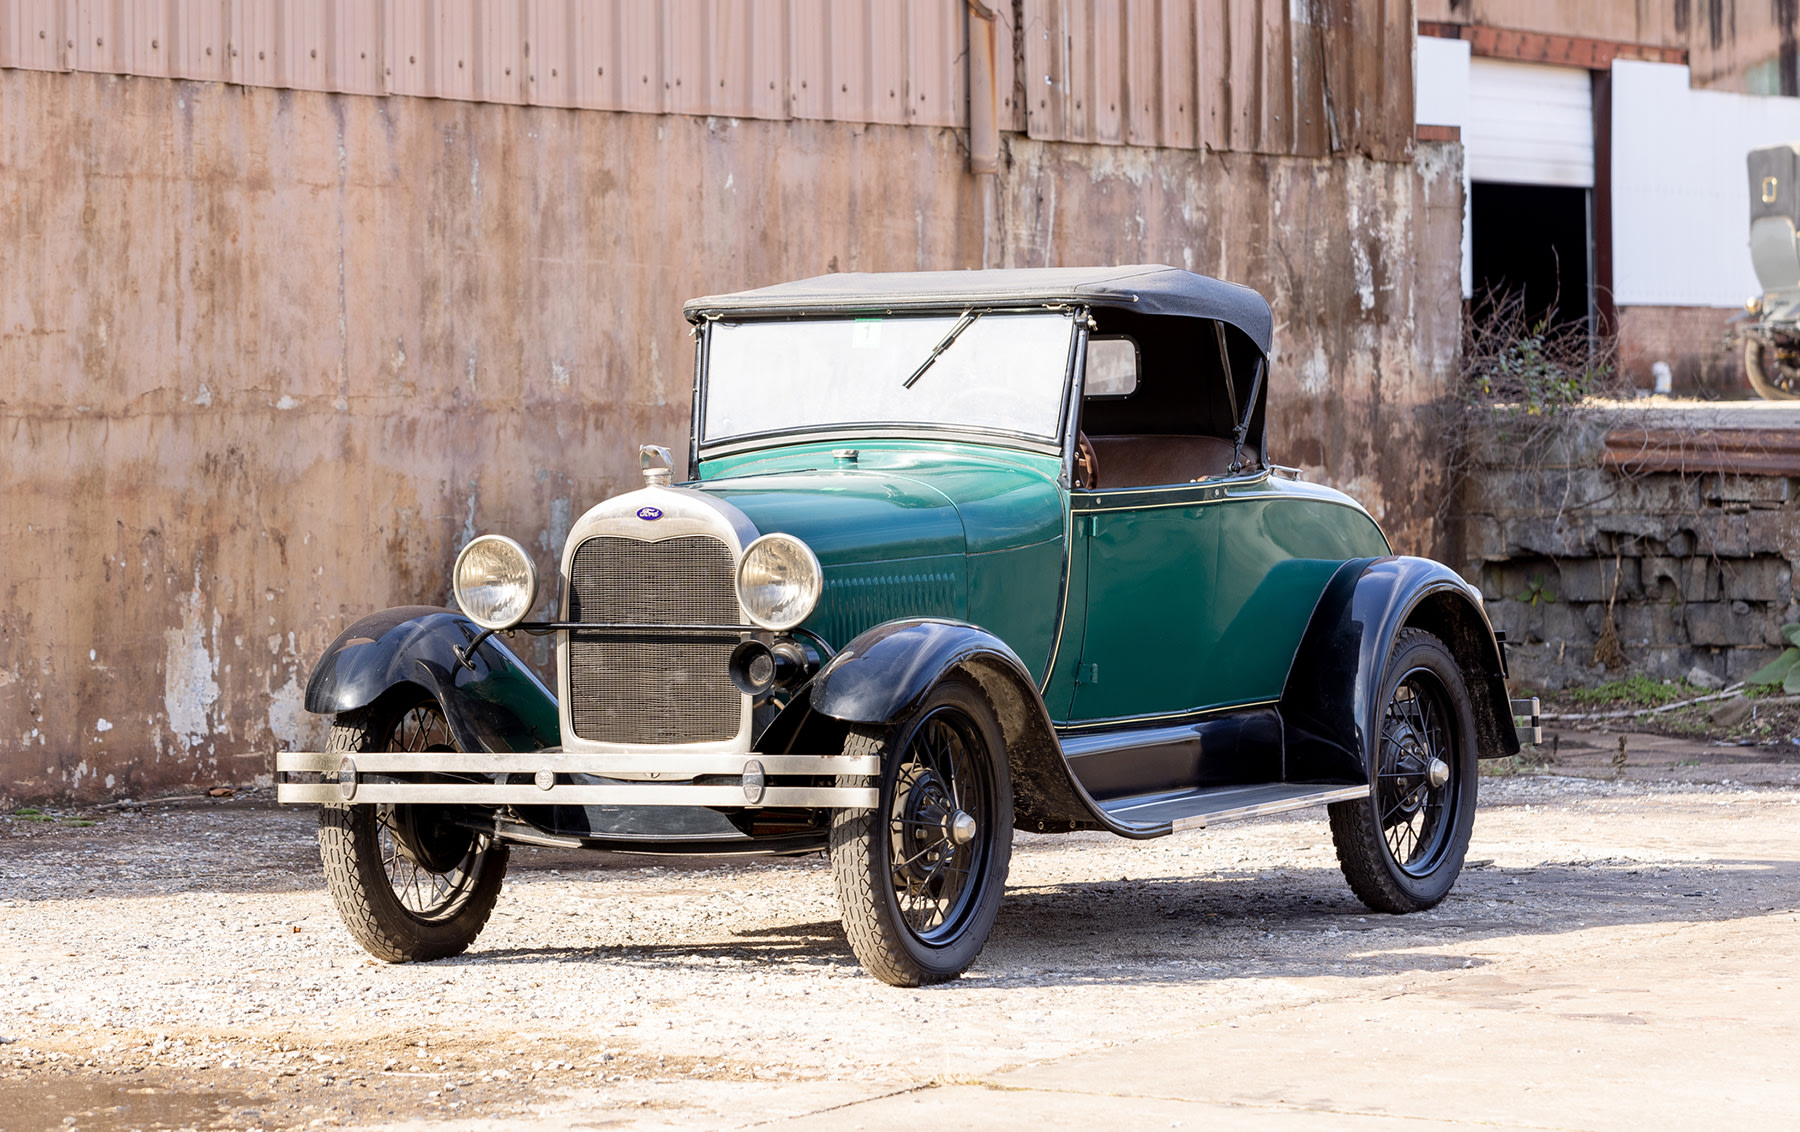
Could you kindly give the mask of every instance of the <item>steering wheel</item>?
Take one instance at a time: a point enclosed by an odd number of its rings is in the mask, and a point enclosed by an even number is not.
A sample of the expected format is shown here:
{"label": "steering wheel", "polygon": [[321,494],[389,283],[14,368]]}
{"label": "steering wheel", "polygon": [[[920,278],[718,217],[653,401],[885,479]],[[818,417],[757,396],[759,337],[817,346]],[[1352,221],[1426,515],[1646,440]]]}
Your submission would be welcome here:
{"label": "steering wheel", "polygon": [[1097,453],[1085,432],[1078,431],[1077,453],[1075,459],[1076,486],[1091,489],[1099,487]]}

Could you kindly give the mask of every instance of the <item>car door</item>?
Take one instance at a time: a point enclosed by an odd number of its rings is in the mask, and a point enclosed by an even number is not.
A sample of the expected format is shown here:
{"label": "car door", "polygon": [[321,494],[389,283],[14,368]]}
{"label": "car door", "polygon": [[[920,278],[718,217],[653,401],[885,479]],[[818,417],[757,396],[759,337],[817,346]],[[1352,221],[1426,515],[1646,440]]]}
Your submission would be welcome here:
{"label": "car door", "polygon": [[1164,488],[1072,493],[1074,552],[1086,558],[1085,618],[1070,713],[1076,722],[1181,715],[1205,702],[1208,650],[1192,646],[1208,638],[1213,620],[1209,597],[1218,556],[1217,502],[1225,493],[1217,486],[1182,484]]}
{"label": "car door", "polygon": [[1070,716],[1072,722],[1174,718],[1206,711],[1271,703],[1278,699],[1296,648],[1320,594],[1336,569],[1347,559],[1388,553],[1378,529],[1361,510],[1319,496],[1305,486],[1272,482],[1266,474],[1233,480],[1139,491],[1075,493],[1075,529],[1086,563],[1086,608]]}

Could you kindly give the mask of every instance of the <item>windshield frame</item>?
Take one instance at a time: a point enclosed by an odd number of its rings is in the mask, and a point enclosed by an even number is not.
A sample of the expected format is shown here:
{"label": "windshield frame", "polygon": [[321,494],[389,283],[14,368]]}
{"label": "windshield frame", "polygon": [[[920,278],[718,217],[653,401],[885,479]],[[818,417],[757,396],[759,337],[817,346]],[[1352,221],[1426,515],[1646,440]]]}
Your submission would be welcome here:
{"label": "windshield frame", "polygon": [[[693,403],[690,426],[690,478],[697,478],[700,461],[705,458],[800,443],[857,438],[946,440],[1011,448],[1066,458],[1070,422],[1073,417],[1076,379],[1087,337],[1088,309],[1059,302],[983,305],[977,315],[1006,313],[1053,313],[1069,315],[1073,320],[1068,356],[1065,360],[1055,433],[1049,437],[996,429],[910,423],[854,422],[838,426],[806,426],[739,435],[716,441],[702,441],[710,373],[712,334],[719,317],[710,315],[697,327]],[[969,308],[925,304],[874,311],[835,310],[732,317],[732,323],[818,321],[838,322],[868,317],[928,317],[961,314]]]}

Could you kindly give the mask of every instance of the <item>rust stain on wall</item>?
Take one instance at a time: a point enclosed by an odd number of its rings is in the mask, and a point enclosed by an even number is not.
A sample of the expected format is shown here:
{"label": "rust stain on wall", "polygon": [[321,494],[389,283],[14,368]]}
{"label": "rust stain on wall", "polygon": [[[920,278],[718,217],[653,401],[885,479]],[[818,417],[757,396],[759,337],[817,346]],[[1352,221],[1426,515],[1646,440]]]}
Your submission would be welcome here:
{"label": "rust stain on wall", "polygon": [[300,689],[321,648],[354,617],[391,604],[446,602],[448,567],[463,540],[489,529],[518,537],[549,574],[572,515],[634,482],[636,443],[684,444],[693,359],[679,305],[686,297],[822,272],[1159,260],[1245,282],[1271,295],[1278,317],[1271,453],[1362,494],[1404,548],[1431,548],[1433,438],[1416,413],[1449,372],[1457,335],[1438,307],[1455,295],[1459,171],[1447,163],[1317,159],[1076,145],[1005,136],[996,177],[971,177],[957,129],[594,112],[424,99],[384,99],[150,79],[3,70],[0,86],[0,470],[9,553],[0,584],[0,796],[122,796],[268,773],[272,749],[323,742],[325,724],[299,710]]}

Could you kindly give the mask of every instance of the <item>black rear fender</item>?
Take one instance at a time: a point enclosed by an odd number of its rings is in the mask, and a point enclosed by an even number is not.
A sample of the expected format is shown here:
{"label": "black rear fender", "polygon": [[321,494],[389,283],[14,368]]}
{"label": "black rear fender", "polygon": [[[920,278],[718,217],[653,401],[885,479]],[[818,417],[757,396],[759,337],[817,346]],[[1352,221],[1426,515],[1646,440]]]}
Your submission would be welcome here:
{"label": "black rear fender", "polygon": [[1385,705],[1379,702],[1384,665],[1400,629],[1416,626],[1443,639],[1460,664],[1472,701],[1481,758],[1517,754],[1519,745],[1505,683],[1502,657],[1478,591],[1443,564],[1422,558],[1400,556],[1347,561],[1333,576],[1319,599],[1292,666],[1281,699],[1288,780],[1363,783]]}
{"label": "black rear fender", "polygon": [[[440,703],[459,750],[503,753],[541,750],[561,744],[556,698],[510,649],[491,636],[470,653],[469,648],[482,630],[460,613],[433,607],[413,606],[390,609],[359,620],[334,639],[312,672],[304,701],[308,712],[334,714],[367,708],[390,695],[406,694],[409,686],[421,688]],[[468,665],[459,658],[458,648],[468,654]]]}

